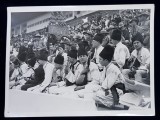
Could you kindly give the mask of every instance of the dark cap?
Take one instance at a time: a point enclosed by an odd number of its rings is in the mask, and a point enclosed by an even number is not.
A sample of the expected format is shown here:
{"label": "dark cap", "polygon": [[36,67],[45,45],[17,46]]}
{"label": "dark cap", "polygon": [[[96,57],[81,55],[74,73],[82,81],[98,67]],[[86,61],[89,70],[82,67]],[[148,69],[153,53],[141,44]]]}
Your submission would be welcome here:
{"label": "dark cap", "polygon": [[100,43],[101,44],[103,40],[104,36],[104,35],[99,33],[98,35],[97,33],[93,39],[94,40]]}
{"label": "dark cap", "polygon": [[68,55],[69,57],[77,59],[77,50],[73,49],[69,51]]}
{"label": "dark cap", "polygon": [[121,31],[119,29],[115,29],[115,31],[114,29],[111,35],[111,39],[119,41],[121,40]]}
{"label": "dark cap", "polygon": [[137,31],[136,36],[135,34],[132,38],[132,44],[134,41],[138,41],[142,43],[143,43],[143,36],[138,32]]}
{"label": "dark cap", "polygon": [[114,53],[114,47],[113,47],[110,45],[106,45],[103,49],[99,55],[101,57],[104,59],[106,59],[110,62],[112,60]]}

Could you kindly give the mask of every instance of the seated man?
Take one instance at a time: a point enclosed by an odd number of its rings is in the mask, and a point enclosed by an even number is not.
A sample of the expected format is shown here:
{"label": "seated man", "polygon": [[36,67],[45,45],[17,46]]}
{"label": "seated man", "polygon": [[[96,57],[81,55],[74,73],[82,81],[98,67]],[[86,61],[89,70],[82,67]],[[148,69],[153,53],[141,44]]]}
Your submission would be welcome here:
{"label": "seated man", "polygon": [[133,60],[134,62],[136,61],[140,63],[139,66],[138,65],[136,69],[134,66],[130,66],[132,67],[129,69],[124,69],[122,72],[125,77],[129,78],[129,74],[132,73],[134,74],[135,80],[141,82],[145,82],[142,78],[147,76],[149,70],[150,56],[149,50],[143,47],[142,42],[143,44],[143,38],[141,34],[139,33],[137,33],[132,39],[133,45],[135,49],[131,54],[131,58],[130,56],[129,61]]}
{"label": "seated man", "polygon": [[[93,97],[93,99],[97,102],[95,103],[100,103],[106,106],[110,107],[115,105],[119,103],[119,93],[118,93],[116,88],[122,89],[124,93],[125,88],[123,83],[124,79],[122,74],[118,67],[114,65],[111,61],[113,57],[114,52],[114,48],[112,46],[108,45],[107,44],[100,54],[100,56],[99,60],[101,65],[105,67],[104,68],[102,72],[102,75],[99,81],[94,81],[90,83],[86,86],[85,90],[84,99],[86,96],[86,98],[88,97],[87,94],[91,94],[90,98],[91,97]],[[93,96],[94,94],[94,98]]]}
{"label": "seated man", "polygon": [[41,49],[39,52],[39,54],[37,58],[37,62],[38,61],[40,65],[43,65],[44,72],[45,74],[44,81],[40,84],[33,87],[27,89],[27,91],[42,92],[43,92],[43,89],[44,91],[46,87],[51,83],[53,71],[54,69],[54,65],[48,62],[47,59],[48,55],[48,51],[45,50],[47,49]]}
{"label": "seated man", "polygon": [[66,67],[67,70],[64,71],[67,73],[65,77],[66,85],[67,86],[68,86],[72,85],[76,83],[76,81],[80,75],[81,71],[82,73],[83,67],[77,59],[77,50],[72,50],[70,51],[69,51],[68,55],[68,59],[70,64],[68,70]]}

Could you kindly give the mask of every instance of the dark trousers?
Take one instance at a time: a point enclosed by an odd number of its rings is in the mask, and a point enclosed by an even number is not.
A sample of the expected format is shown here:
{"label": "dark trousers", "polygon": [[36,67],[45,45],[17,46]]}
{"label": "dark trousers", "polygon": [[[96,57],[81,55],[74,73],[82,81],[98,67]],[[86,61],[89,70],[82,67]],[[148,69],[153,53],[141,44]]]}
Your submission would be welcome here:
{"label": "dark trousers", "polygon": [[113,98],[114,102],[114,105],[117,105],[119,102],[119,96],[116,88],[120,89],[124,92],[122,93],[125,93],[125,87],[123,83],[118,83],[114,85],[110,88]]}
{"label": "dark trousers", "polygon": [[31,84],[26,84],[22,86],[21,89],[22,90],[26,91],[28,88],[36,86],[37,85]]}

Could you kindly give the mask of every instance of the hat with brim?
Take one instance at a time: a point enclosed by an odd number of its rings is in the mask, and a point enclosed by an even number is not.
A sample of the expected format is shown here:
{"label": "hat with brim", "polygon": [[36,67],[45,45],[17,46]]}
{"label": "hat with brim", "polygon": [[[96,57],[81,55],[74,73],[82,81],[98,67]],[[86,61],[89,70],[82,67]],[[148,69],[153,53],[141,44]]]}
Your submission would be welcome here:
{"label": "hat with brim", "polygon": [[62,39],[60,43],[61,44],[71,45],[70,44],[70,39],[66,36],[62,36],[62,38],[60,39]]}
{"label": "hat with brim", "polygon": [[40,34],[37,34],[33,37],[36,38],[41,38]]}
{"label": "hat with brim", "polygon": [[85,32],[87,31],[83,32],[84,35],[86,35],[86,34],[91,36],[92,37],[93,36],[91,32],[89,31]]}
{"label": "hat with brim", "polygon": [[101,30],[100,33],[104,35],[110,34],[109,33],[109,32],[105,30]]}

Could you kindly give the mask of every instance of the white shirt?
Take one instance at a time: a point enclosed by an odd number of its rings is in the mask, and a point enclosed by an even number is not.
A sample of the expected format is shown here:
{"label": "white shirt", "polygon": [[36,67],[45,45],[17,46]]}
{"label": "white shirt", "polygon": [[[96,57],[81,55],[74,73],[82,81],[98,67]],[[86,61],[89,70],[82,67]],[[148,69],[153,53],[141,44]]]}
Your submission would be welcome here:
{"label": "white shirt", "polygon": [[43,66],[44,71],[45,75],[44,81],[40,84],[41,88],[42,91],[45,87],[46,87],[51,83],[52,77],[54,66],[54,65],[48,62],[46,62]]}
{"label": "white shirt", "polygon": [[43,38],[44,45],[47,46],[47,43],[48,39],[45,35]]}
{"label": "white shirt", "polygon": [[10,46],[10,51],[14,50],[13,49],[13,46],[11,44]]}
{"label": "white shirt", "polygon": [[28,68],[27,72],[23,74],[23,77],[31,77],[32,74],[34,74],[34,72],[33,68]]}
{"label": "white shirt", "polygon": [[17,57],[18,53],[14,47],[13,50],[13,55]]}
{"label": "white shirt", "polygon": [[105,22],[106,28],[108,28],[108,24],[110,20],[107,19]]}
{"label": "white shirt", "polygon": [[[100,74],[97,64],[93,63],[95,62],[90,62],[89,69],[89,71],[87,75],[87,79],[89,82],[92,81],[97,83],[97,80],[98,82],[100,78]],[[87,63],[86,65],[83,66],[86,67]]]}
{"label": "white shirt", "polygon": [[16,70],[15,68],[12,74],[10,79],[12,80],[17,77],[19,76],[19,71],[17,67]]}
{"label": "white shirt", "polygon": [[123,83],[124,81],[123,75],[122,74],[118,67],[112,63],[109,64],[104,68],[102,72],[103,72],[100,80],[100,85],[105,89],[109,89],[115,84],[119,83]]}
{"label": "white shirt", "polygon": [[74,65],[74,71],[75,81],[79,78],[80,74],[81,73],[83,69],[83,65],[78,62]]}
{"label": "white shirt", "polygon": [[100,64],[99,61],[99,55],[103,49],[104,47],[100,45],[97,49],[96,47],[95,50],[93,58],[97,59],[96,60],[96,63],[99,64]]}
{"label": "white shirt", "polygon": [[136,53],[139,51],[135,50],[137,49],[133,50],[134,51],[130,54],[137,58],[140,63],[140,67],[137,69],[141,69],[148,70],[147,67],[149,66],[150,62],[150,55],[149,50],[143,47],[142,47],[140,51],[139,52],[139,54]]}
{"label": "white shirt", "polygon": [[20,67],[19,68],[15,68],[12,74],[11,79],[18,77],[20,77],[24,75],[25,78],[25,73],[27,76],[28,69],[28,65],[26,63],[22,63]]}
{"label": "white shirt", "polygon": [[25,74],[28,70],[28,65],[24,62],[22,63],[21,64],[20,69],[22,70],[22,74]]}
{"label": "white shirt", "polygon": [[125,60],[129,58],[130,56],[129,50],[128,49],[125,45],[120,42],[116,45],[116,47],[114,53],[114,59],[121,69],[124,65],[125,64]]}
{"label": "white shirt", "polygon": [[73,71],[72,72],[72,68],[70,68],[68,74],[67,73],[66,77],[70,82],[74,83],[79,77],[83,69],[83,65],[78,62],[76,63],[75,63]]}

